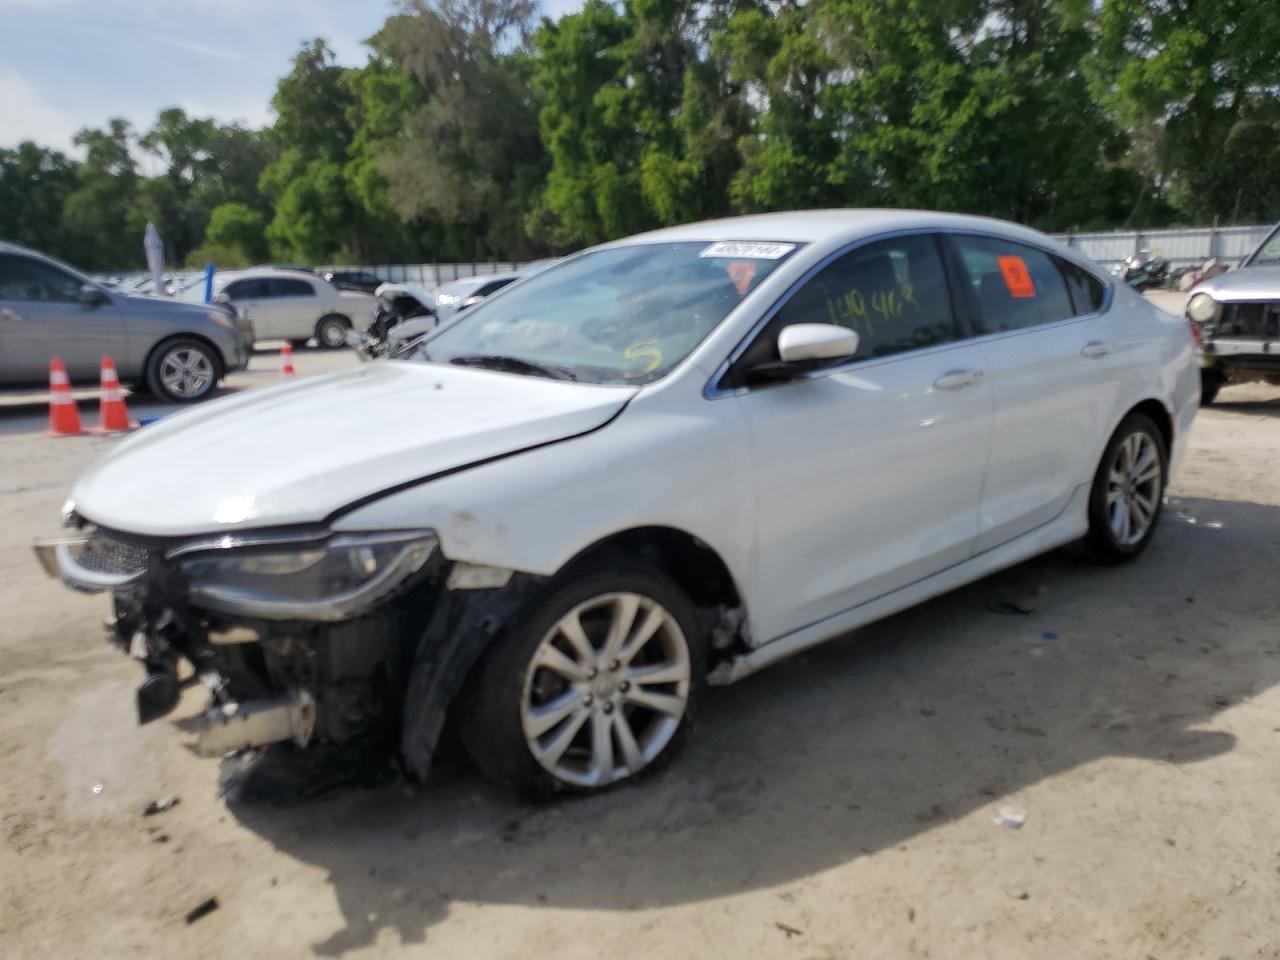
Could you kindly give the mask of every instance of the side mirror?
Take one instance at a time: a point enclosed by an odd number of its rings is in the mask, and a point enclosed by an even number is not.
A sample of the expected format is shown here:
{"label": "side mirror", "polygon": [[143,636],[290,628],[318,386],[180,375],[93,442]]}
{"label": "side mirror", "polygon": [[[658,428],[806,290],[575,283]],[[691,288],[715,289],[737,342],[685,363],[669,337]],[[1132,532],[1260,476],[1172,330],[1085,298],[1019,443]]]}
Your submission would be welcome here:
{"label": "side mirror", "polygon": [[821,323],[806,323],[787,326],[780,331],[777,342],[779,360],[755,364],[742,372],[746,382],[790,381],[803,373],[829,366],[834,362],[854,356],[859,346],[859,337],[857,333],[843,326]]}
{"label": "side mirror", "polygon": [[850,357],[856,354],[859,344],[859,335],[850,329],[839,325],[822,323],[806,323],[787,326],[780,331],[777,344],[779,356],[782,362],[788,364],[804,364],[811,361],[826,361]]}
{"label": "side mirror", "polygon": [[81,285],[79,295],[79,299],[82,304],[91,307],[96,307],[104,303],[108,302],[108,296],[100,288],[93,284],[86,283]]}

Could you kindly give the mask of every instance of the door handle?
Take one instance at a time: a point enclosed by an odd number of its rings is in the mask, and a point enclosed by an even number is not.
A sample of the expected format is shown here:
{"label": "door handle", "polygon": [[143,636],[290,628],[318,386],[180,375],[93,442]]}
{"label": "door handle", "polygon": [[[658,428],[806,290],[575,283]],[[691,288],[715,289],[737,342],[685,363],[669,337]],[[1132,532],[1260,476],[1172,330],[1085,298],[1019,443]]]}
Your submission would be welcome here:
{"label": "door handle", "polygon": [[984,375],[983,370],[970,370],[955,370],[949,371],[935,381],[933,385],[939,389],[956,389],[980,383]]}
{"label": "door handle", "polygon": [[1081,356],[1088,358],[1099,358],[1105,356],[1111,352],[1111,346],[1105,342],[1099,341],[1091,341],[1084,346],[1081,351]]}

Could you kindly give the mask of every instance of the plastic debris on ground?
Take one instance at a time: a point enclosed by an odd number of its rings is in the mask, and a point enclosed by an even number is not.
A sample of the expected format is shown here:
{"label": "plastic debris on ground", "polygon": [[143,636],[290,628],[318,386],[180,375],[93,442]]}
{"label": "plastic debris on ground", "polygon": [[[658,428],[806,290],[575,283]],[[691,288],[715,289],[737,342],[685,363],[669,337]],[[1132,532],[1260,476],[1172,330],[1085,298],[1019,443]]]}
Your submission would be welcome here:
{"label": "plastic debris on ground", "polygon": [[185,917],[185,921],[188,925],[194,923],[205,916],[219,909],[220,904],[216,897],[210,897],[199,904],[187,913]]}
{"label": "plastic debris on ground", "polygon": [[1000,807],[992,822],[998,826],[1010,829],[1019,829],[1025,824],[1027,813],[1019,807],[1009,806]]}
{"label": "plastic debris on ground", "polygon": [[170,809],[175,806],[180,802],[180,798],[175,795],[170,795],[157,800],[153,800],[147,803],[142,812],[143,817],[152,816]]}

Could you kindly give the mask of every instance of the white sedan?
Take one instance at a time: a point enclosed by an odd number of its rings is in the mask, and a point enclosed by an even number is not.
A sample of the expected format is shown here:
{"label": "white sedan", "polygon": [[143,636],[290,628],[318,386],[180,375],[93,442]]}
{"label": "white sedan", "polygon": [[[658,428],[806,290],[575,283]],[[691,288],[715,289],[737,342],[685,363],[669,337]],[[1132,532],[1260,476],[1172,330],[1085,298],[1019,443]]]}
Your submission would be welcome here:
{"label": "white sedan", "polygon": [[357,291],[339,289],[323,278],[307,271],[278,268],[256,268],[219,277],[219,297],[246,311],[253,323],[258,340],[287,340],[300,347],[313,337],[325,348],[334,349],[345,346],[347,330],[368,325],[377,301],[372,295]]}
{"label": "white sedan", "polygon": [[865,210],[763,215],[670,228],[590,249],[489,298],[430,335],[409,356],[214,402],[127,439],[78,482],[66,510],[72,534],[40,549],[45,566],[78,588],[116,591],[114,641],[147,665],[139,702],[145,720],[173,709],[182,659],[194,663],[215,697],[197,746],[209,754],[285,740],[314,749],[390,742],[412,774],[425,777],[446,718],[487,777],[524,797],[603,789],[652,770],[676,751],[706,685],[731,683],[772,662],[1057,546],[1080,540],[1101,561],[1130,561],[1150,544],[1167,480],[1185,450],[1200,391],[1191,329],[1068,248],[1037,232],[994,220],[922,212]]}

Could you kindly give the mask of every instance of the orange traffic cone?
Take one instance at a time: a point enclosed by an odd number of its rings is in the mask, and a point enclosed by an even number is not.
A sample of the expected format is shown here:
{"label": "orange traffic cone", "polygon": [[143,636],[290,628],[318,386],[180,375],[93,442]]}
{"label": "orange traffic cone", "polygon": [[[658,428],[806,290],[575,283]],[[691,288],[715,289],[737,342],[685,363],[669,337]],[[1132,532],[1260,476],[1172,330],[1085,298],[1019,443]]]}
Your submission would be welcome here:
{"label": "orange traffic cone", "polygon": [[282,372],[282,377],[287,379],[295,376],[295,372],[292,361],[292,347],[290,343],[285,343],[281,350]]}
{"label": "orange traffic cone", "polygon": [[100,425],[97,432],[107,432],[126,431],[132,429],[134,425],[130,421],[114,362],[110,356],[104,355],[101,362],[100,375],[100,409],[99,413]]}
{"label": "orange traffic cone", "polygon": [[50,415],[48,432],[50,436],[60,436],[81,435],[83,431],[77,405],[71,394],[70,383],[64,364],[59,358],[53,357],[50,367]]}

